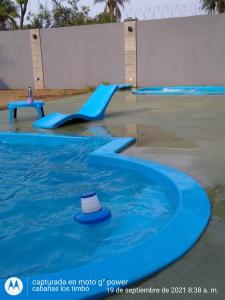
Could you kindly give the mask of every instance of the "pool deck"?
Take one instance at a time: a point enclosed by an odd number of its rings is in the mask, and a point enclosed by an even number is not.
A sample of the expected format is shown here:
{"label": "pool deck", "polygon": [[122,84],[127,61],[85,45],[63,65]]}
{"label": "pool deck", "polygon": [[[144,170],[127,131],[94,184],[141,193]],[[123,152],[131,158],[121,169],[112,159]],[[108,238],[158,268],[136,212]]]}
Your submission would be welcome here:
{"label": "pool deck", "polygon": [[[206,231],[196,246],[181,259],[156,275],[136,285],[143,288],[172,287],[198,287],[210,289],[217,289],[218,293],[209,293],[205,295],[187,294],[171,295],[153,294],[125,295],[113,295],[111,299],[160,299],[173,297],[179,299],[194,299],[198,298],[211,299],[223,299],[225,292],[224,278],[225,272],[225,170],[225,96],[173,96],[166,97],[156,96],[139,96],[133,95],[129,92],[120,92],[113,97],[104,120],[88,123],[75,124],[52,131],[46,130],[37,130],[31,127],[37,115],[30,109],[22,110],[19,114],[18,122],[14,122],[12,130],[19,132],[41,132],[76,135],[98,135],[131,136],[136,138],[137,142],[127,150],[126,154],[166,164],[181,170],[198,180],[207,191],[213,207],[213,216]],[[88,95],[81,95],[46,103],[45,113],[60,112],[70,113],[80,108],[86,99]],[[0,111],[0,131],[10,130],[7,111]]]}

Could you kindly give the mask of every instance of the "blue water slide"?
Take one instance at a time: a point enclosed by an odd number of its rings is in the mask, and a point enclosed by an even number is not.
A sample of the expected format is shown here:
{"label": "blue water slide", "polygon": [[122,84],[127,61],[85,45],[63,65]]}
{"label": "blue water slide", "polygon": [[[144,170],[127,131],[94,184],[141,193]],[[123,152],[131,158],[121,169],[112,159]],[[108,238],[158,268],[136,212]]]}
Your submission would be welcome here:
{"label": "blue water slide", "polygon": [[38,120],[33,124],[34,127],[48,129],[52,129],[57,128],[61,126],[67,122],[71,121],[75,119],[79,119],[89,121],[99,120],[104,118],[105,111],[110,102],[111,98],[118,88],[118,85],[99,85],[97,88],[87,101],[81,108],[80,110],[71,114],[65,114],[56,112],[45,116],[45,117]]}

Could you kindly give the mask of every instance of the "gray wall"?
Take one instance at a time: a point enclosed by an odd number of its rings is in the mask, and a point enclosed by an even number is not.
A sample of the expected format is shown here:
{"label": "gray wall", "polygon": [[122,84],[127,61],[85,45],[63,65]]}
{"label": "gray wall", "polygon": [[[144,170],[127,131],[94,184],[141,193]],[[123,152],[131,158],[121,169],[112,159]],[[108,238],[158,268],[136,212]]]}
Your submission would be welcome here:
{"label": "gray wall", "polygon": [[[225,85],[225,61],[224,57],[225,49],[225,14],[220,15],[202,16],[137,22],[137,82],[138,86],[161,85]],[[44,84],[45,88],[80,88],[90,86],[95,86],[105,80],[115,83],[125,82],[125,71],[129,66],[125,64],[125,50],[129,45],[125,47],[124,42],[126,41],[123,23],[83,26],[40,30],[41,49],[40,62],[42,57]],[[31,43],[28,31],[13,31],[9,32],[0,32],[0,88],[26,88],[33,83],[33,71]],[[33,59],[37,62],[37,51],[33,49]]]}
{"label": "gray wall", "polygon": [[41,38],[44,78],[45,86],[49,88],[80,88],[88,86],[95,86],[105,80],[107,80],[113,83],[123,82],[125,77],[124,62],[124,49],[123,26],[122,22],[117,24],[91,25],[62,28],[58,28],[41,30]]}
{"label": "gray wall", "polygon": [[19,88],[25,88],[29,86],[29,85],[33,86],[33,80],[32,59],[30,42],[29,31],[12,31],[8,32],[0,32],[0,88],[10,88],[14,89]]}
{"label": "gray wall", "polygon": [[221,84],[225,85],[225,61],[224,57],[225,49],[225,15],[214,15],[212,16],[201,16],[182,18],[138,22],[137,39],[137,82],[139,86],[158,85],[176,85]]}

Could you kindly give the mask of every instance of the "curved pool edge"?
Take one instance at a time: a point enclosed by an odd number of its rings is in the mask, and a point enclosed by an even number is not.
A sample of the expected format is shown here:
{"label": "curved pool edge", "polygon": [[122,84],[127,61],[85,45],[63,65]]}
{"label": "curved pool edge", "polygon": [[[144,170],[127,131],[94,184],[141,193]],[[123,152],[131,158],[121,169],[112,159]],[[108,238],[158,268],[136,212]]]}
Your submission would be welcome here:
{"label": "curved pool edge", "polygon": [[[210,203],[206,194],[202,187],[191,177],[175,169],[160,164],[118,154],[135,140],[132,138],[113,138],[110,142],[90,154],[89,159],[91,165],[98,164],[102,164],[110,166],[118,166],[123,169],[134,171],[145,177],[155,179],[177,194],[179,205],[174,216],[170,221],[159,233],[128,251],[123,253],[117,254],[102,261],[88,264],[78,268],[41,276],[35,276],[29,277],[29,280],[47,278],[56,279],[60,277],[67,279],[84,279],[88,277],[92,279],[105,279],[128,280],[128,286],[158,272],[178,259],[194,246],[196,242],[204,231],[209,221],[211,213]],[[92,288],[89,293],[68,294],[68,295],[63,294],[54,295],[54,299],[82,299],[89,298],[93,299],[102,296],[107,295],[106,286]],[[40,137],[62,138],[61,135],[53,135],[14,133],[3,133],[4,136],[11,135],[24,138],[29,137],[34,137],[39,140]],[[28,299],[39,299],[41,294],[32,294]],[[41,299],[51,299],[52,295],[46,295]],[[81,138],[83,137],[76,137],[66,136],[67,139]],[[121,286],[120,283],[113,288]]]}
{"label": "curved pool edge", "polygon": [[[123,144],[122,140],[115,142],[113,141],[107,144],[107,148],[103,147],[93,152],[90,156],[90,163],[100,165],[103,161],[102,158],[104,155],[104,165],[113,166],[116,164],[123,168],[136,172],[147,177],[152,178],[161,184],[176,192],[179,199],[179,204],[176,213],[164,228],[157,234],[128,252],[134,258],[135,254],[133,250],[138,251],[142,259],[140,271],[137,267],[140,259],[136,259],[135,268],[130,267],[131,261],[126,265],[129,269],[130,283],[134,283],[158,272],[162,269],[171,264],[180,258],[192,248],[204,232],[209,222],[211,214],[211,206],[207,194],[198,182],[188,175],[173,168],[154,162],[128,156],[120,155],[116,154],[120,148],[120,143]],[[144,254],[146,249],[151,249],[151,258],[148,254]],[[132,281],[132,276],[136,279]],[[166,248],[167,253],[164,252]],[[149,267],[151,265],[151,271]]]}

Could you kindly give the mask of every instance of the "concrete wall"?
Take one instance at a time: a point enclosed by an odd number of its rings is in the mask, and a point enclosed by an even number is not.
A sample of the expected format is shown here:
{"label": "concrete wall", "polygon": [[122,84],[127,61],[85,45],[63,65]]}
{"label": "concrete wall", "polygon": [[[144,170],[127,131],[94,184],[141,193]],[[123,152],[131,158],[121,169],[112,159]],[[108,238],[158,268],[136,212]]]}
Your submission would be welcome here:
{"label": "concrete wall", "polygon": [[181,18],[138,22],[137,27],[137,83],[139,86],[160,85],[207,85],[220,84],[225,85],[225,61],[224,57],[225,49],[225,37],[224,33],[225,25],[225,15],[212,15],[210,16],[200,16]]}
{"label": "concrete wall", "polygon": [[26,88],[30,85],[40,88],[79,88],[96,85],[106,80],[113,83],[125,82],[131,82],[139,86],[162,85],[225,85],[225,39],[224,35],[225,21],[225,14],[220,15],[202,16],[170,19],[122,23],[82,26],[28,31],[22,31],[0,32],[0,88]]}
{"label": "concrete wall", "polygon": [[107,80],[113,83],[124,82],[125,73],[124,68],[124,49],[123,26],[122,22],[117,24],[110,24],[72,27],[41,30],[41,39],[43,63],[44,77],[45,87],[52,88],[80,88],[88,86],[95,86],[105,80]]}
{"label": "concrete wall", "polygon": [[32,59],[30,41],[29,31],[11,31],[9,32],[0,32],[0,88],[10,88],[14,89],[19,88],[26,88],[29,86],[33,86],[33,80]]}

